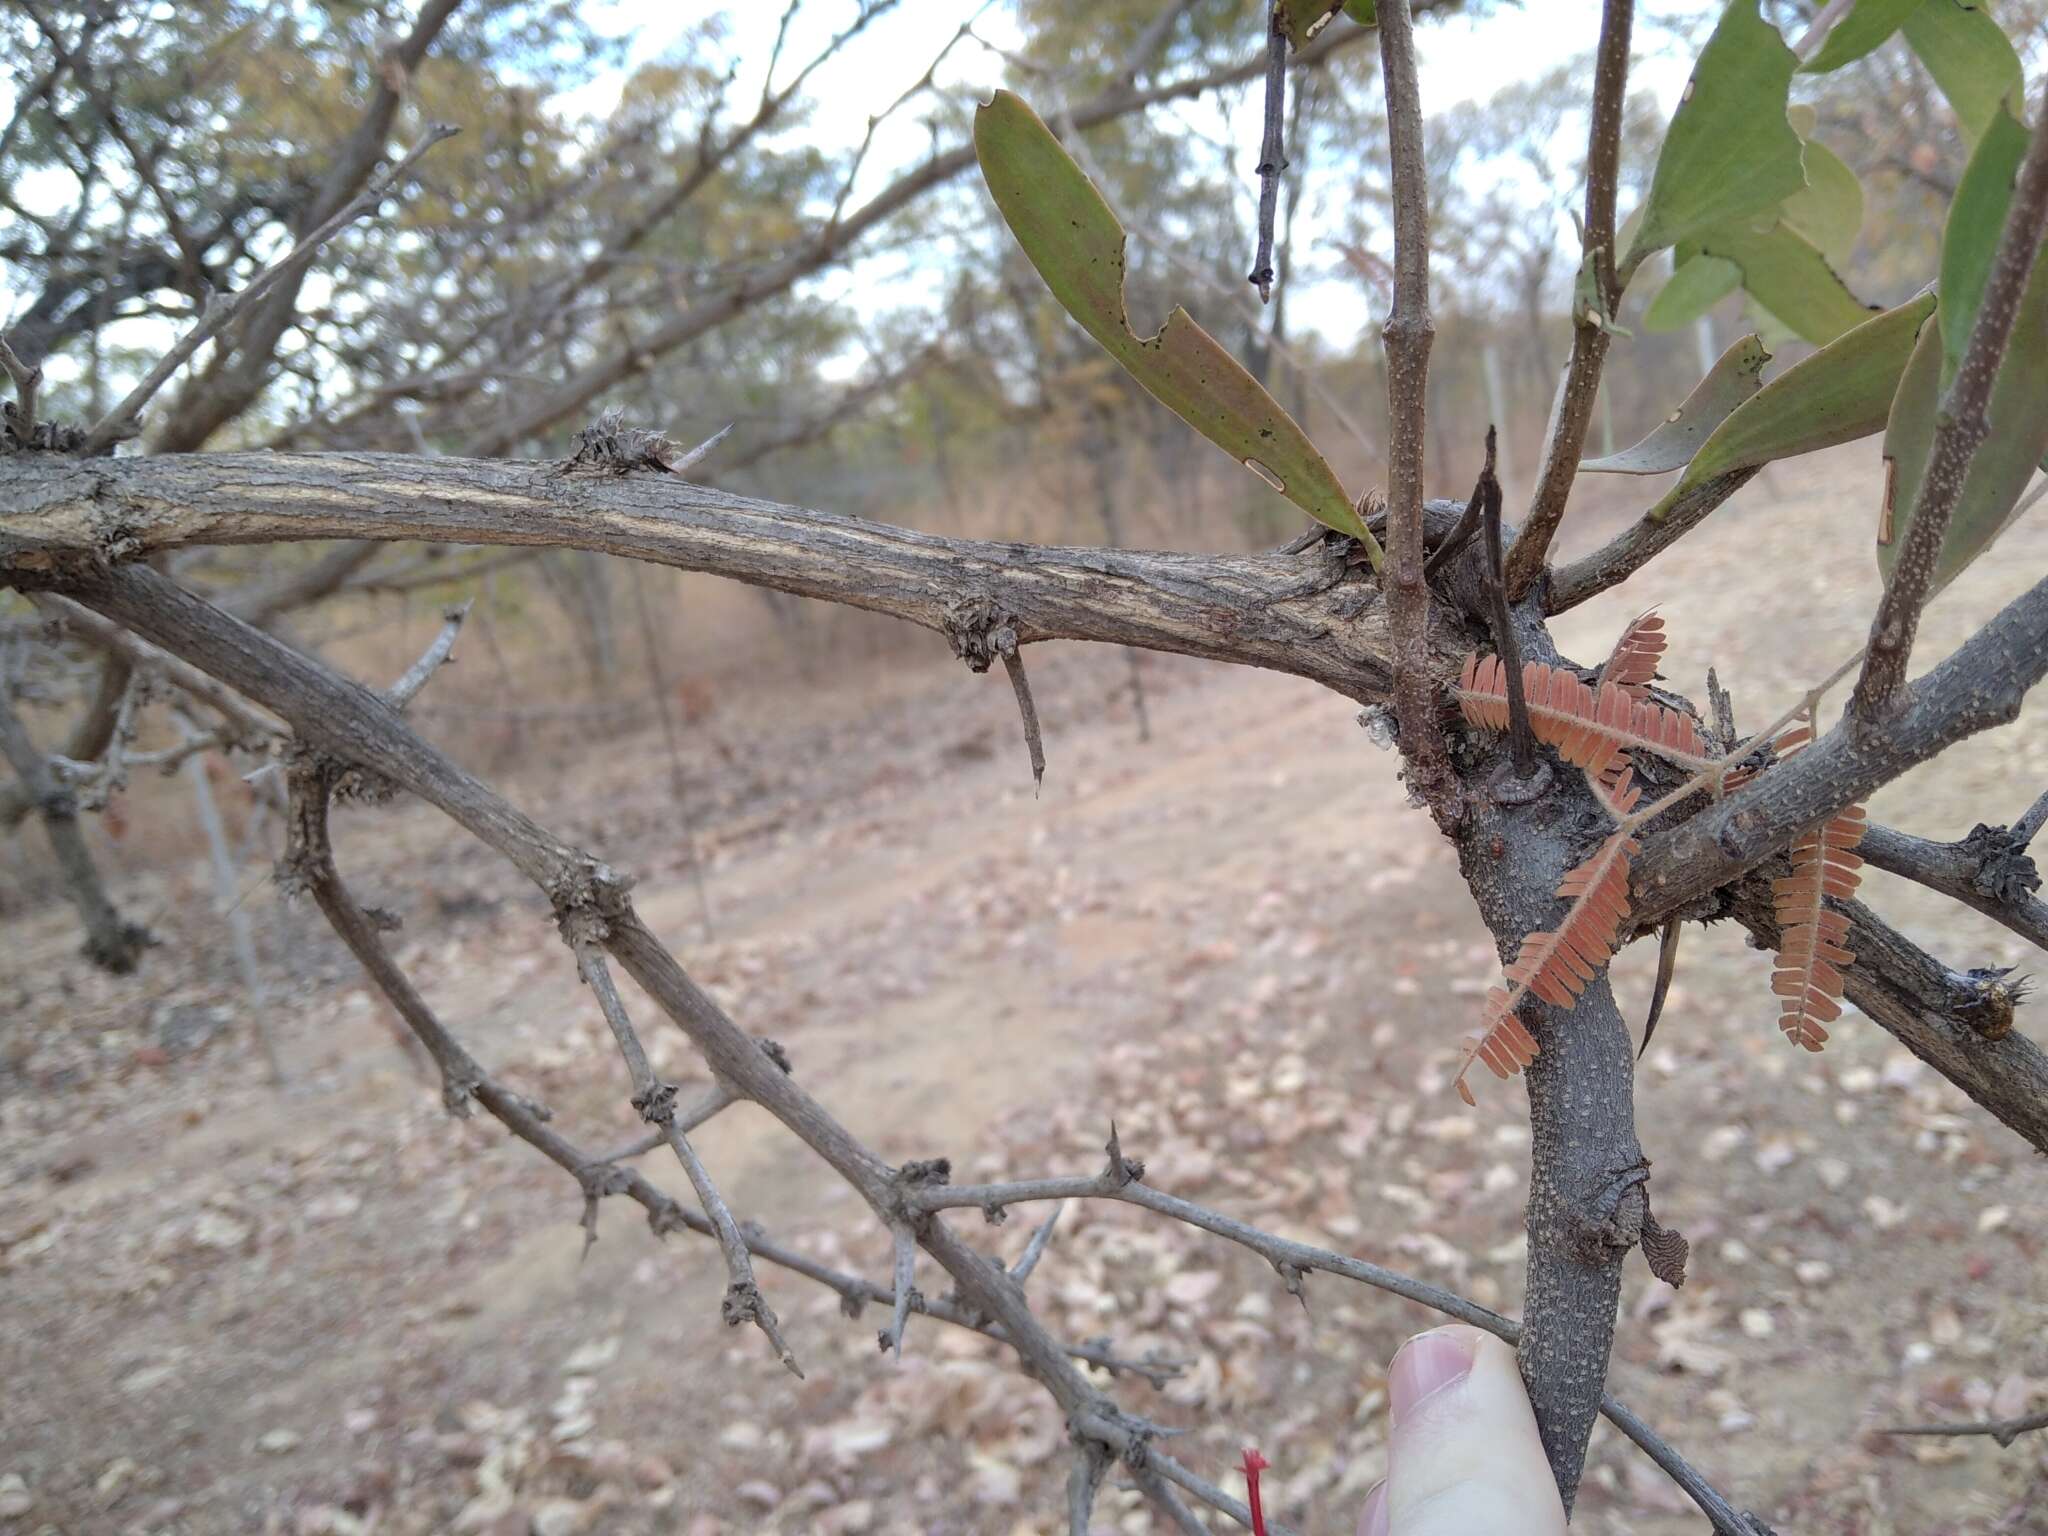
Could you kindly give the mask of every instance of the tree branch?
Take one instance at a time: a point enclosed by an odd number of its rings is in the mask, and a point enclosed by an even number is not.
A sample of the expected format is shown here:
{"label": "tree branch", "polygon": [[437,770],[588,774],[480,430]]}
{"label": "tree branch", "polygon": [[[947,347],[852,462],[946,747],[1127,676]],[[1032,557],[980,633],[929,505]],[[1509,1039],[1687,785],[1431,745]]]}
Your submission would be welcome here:
{"label": "tree branch", "polygon": [[1909,685],[1881,732],[1858,730],[1848,721],[1732,795],[1647,841],[1634,870],[1635,923],[1645,929],[1736,879],[1798,836],[1961,739],[2016,719],[2026,694],[2048,671],[2048,580],[2043,580],[2010,604],[1931,672]]}
{"label": "tree branch", "polygon": [[2017,834],[2002,827],[1979,826],[1967,839],[1949,843],[1935,842],[1872,823],[1856,850],[1870,865],[1920,884],[1990,917],[2039,947],[2048,949],[2048,904],[2035,895],[2041,879]]}
{"label": "tree branch", "polygon": [[1557,416],[1528,516],[1507,560],[1509,598],[1519,602],[1540,578],[1573,487],[1597,396],[1612,320],[1627,279],[1617,271],[1614,245],[1620,130],[1626,99],[1634,0],[1605,0],[1597,55],[1588,149],[1582,270],[1573,305],[1574,339]]}
{"label": "tree branch", "polygon": [[0,567],[30,575],[80,559],[138,555],[189,545],[332,539],[418,540],[569,547],[638,558],[887,613],[945,634],[955,605],[986,600],[1013,617],[1019,641],[1086,639],[1266,666],[1310,677],[1361,703],[1383,700],[1390,684],[1385,610],[1366,575],[1321,558],[1169,554],[964,540],[759,501],[651,473],[610,476],[566,472],[552,464],[373,454],[194,454],[83,461],[44,456],[0,458]]}
{"label": "tree branch", "polygon": [[72,903],[77,908],[86,931],[84,952],[93,963],[114,974],[127,974],[135,969],[144,950],[153,942],[146,928],[124,921],[107,894],[80,827],[75,797],[54,778],[47,760],[35,746],[12,707],[4,678],[0,678],[0,751],[18,777],[23,791],[40,816]]}
{"label": "tree branch", "polygon": [[[1872,624],[1864,664],[1849,705],[1850,717],[1868,734],[1879,734],[1900,704],[1921,611],[1930,596],[1953,512],[1958,505],[1980,446],[1990,434],[1989,404],[2048,225],[2048,132],[2036,131],[2019,170],[1998,248],[1955,378],[1940,406],[1927,464],[1901,548]],[[2022,338],[2023,346],[2042,347],[2042,336]]]}
{"label": "tree branch", "polygon": [[1427,377],[1434,330],[1429,304],[1429,211],[1422,117],[1408,0],[1384,0],[1378,13],[1394,207],[1395,271],[1392,308],[1384,327],[1388,387],[1387,550],[1384,579],[1393,667],[1393,698],[1400,743],[1412,789],[1422,797],[1442,830],[1450,831],[1461,818],[1459,787],[1450,763],[1440,716],[1441,694],[1429,664],[1428,636],[1430,593],[1424,573],[1423,524]]}
{"label": "tree branch", "polygon": [[88,457],[102,452],[135,433],[140,412],[197,349],[251,309],[280,284],[300,278],[324,245],[356,218],[376,208],[386,194],[426,152],[460,130],[448,125],[433,125],[411,151],[366,190],[297,242],[291,251],[255,275],[229,300],[213,304],[132,390],[88,431],[78,453]]}
{"label": "tree branch", "polygon": [[1278,5],[1272,5],[1267,18],[1268,48],[1260,155],[1257,170],[1260,186],[1257,220],[1257,247],[1249,281],[1257,288],[1262,303],[1270,300],[1274,278],[1272,262],[1281,175],[1287,166],[1284,137],[1288,40]]}
{"label": "tree branch", "polygon": [[1994,1439],[2001,1448],[2009,1448],[2021,1434],[2048,1427],[2048,1411],[1997,1421],[1971,1423],[1927,1424],[1884,1428],[1880,1433],[1893,1436],[1960,1437],[1971,1436],[1986,1436]]}

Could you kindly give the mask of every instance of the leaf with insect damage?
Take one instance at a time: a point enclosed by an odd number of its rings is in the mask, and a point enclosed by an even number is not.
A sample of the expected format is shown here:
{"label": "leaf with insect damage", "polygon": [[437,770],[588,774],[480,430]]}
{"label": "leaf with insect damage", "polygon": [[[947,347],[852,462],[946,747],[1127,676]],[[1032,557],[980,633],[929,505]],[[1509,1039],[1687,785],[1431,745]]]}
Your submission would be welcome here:
{"label": "leaf with insect damage", "polygon": [[1686,493],[1724,474],[1854,440],[1881,429],[1887,420],[1916,339],[1935,309],[1932,294],[1925,294],[1870,319],[1777,376],[1727,417],[1700,449],[1677,482],[1645,516],[1651,522],[1661,521]]}
{"label": "leaf with insect damage", "polygon": [[1359,540],[1376,568],[1382,555],[1333,470],[1290,416],[1225,349],[1178,307],[1153,337],[1135,335],[1127,318],[1124,293],[1125,235],[1112,210],[1043,122],[1015,94],[1000,91],[976,112],[974,138],[984,179],[1013,235],[1059,302],[1104,349],[1161,402],[1315,519]]}
{"label": "leaf with insect damage", "polygon": [[1643,318],[1643,328],[1652,333],[1666,333],[1692,323],[1742,284],[1742,268],[1722,258],[1695,254],[1675,263],[1672,275],[1657,292]]}
{"label": "leaf with insect damage", "polygon": [[1709,229],[1743,221],[1772,208],[1804,186],[1800,140],[1786,117],[1789,88],[1797,60],[1776,29],[1759,14],[1758,0],[1732,0],[1702,52],[1667,131],[1624,266]]}
{"label": "leaf with insect damage", "polygon": [[1555,894],[1572,902],[1555,931],[1529,933],[1522,941],[1516,959],[1505,969],[1506,986],[1490,989],[1481,1014],[1482,1035],[1470,1042],[1453,1086],[1468,1105],[1476,1102],[1465,1077],[1475,1061],[1483,1064],[1502,1080],[1525,1068],[1539,1054],[1538,1042],[1516,1014],[1520,1003],[1531,994],[1558,1008],[1570,1008],[1612,957],[1629,907],[1629,862],[1640,847],[1635,840],[1618,831],[1603,842],[1590,858],[1566,873]]}
{"label": "leaf with insect damage", "polygon": [[1850,260],[1866,215],[1864,193],[1858,176],[1829,147],[1812,136],[1818,115],[1810,105],[1792,108],[1789,117],[1803,141],[1802,162],[1807,186],[1787,199],[1780,210],[1783,220],[1812,243],[1831,266],[1842,266]]}
{"label": "leaf with insect damage", "polygon": [[1725,260],[1741,269],[1743,289],[1756,304],[1804,340],[1823,346],[1866,322],[1872,311],[1852,292],[1817,245],[1785,217],[1759,230],[1745,219],[1700,233],[1695,247],[1700,254]]}
{"label": "leaf with insect damage", "polygon": [[1639,475],[1660,474],[1686,466],[1725,419],[1759,391],[1762,369],[1772,356],[1754,334],[1741,338],[1726,351],[1684,401],[1642,440],[1614,454],[1581,462],[1582,471]]}
{"label": "leaf with insect damage", "polygon": [[1899,28],[1906,18],[1923,4],[1925,0],[1855,0],[1853,7],[1832,26],[1819,50],[1799,68],[1806,73],[1829,73],[1866,56],[1887,41]]}
{"label": "leaf with insect damage", "polygon": [[2022,64],[2007,35],[1979,0],[1927,0],[1904,17],[1902,27],[1909,45],[1949,101],[1966,140],[1974,143],[2006,102],[2024,90]]}

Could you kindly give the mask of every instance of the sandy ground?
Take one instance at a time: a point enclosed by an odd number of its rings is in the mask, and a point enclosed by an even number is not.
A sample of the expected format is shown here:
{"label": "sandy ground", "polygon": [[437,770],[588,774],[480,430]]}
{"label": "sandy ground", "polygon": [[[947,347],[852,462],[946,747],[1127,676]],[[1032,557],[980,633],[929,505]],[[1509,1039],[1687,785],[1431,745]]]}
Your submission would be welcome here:
{"label": "sandy ground", "polygon": [[[720,1326],[718,1255],[698,1238],[654,1239],[631,1207],[611,1201],[586,1254],[575,1185],[484,1119],[453,1121],[391,1043],[390,1019],[312,912],[285,912],[254,860],[243,873],[271,990],[261,1010],[290,1078],[269,1086],[201,867],[126,871],[121,894],[166,937],[139,979],[104,979],[77,962],[68,911],[17,921],[0,939],[0,1532],[1054,1533],[1066,1463],[1058,1415],[985,1341],[918,1320],[899,1364],[808,1281],[763,1271],[807,1378],[784,1375],[754,1334]],[[1112,1117],[1157,1186],[1516,1308],[1528,1134],[1521,1092],[1487,1081],[1473,1113],[1445,1085],[1495,960],[1452,866],[1343,700],[1292,680],[1148,658],[1153,740],[1137,742],[1121,656],[1053,648],[1033,660],[1052,770],[1034,797],[1004,682],[925,662],[892,667],[859,690],[766,688],[718,707],[688,742],[689,815],[673,802],[658,734],[523,768],[507,788],[545,822],[640,874],[642,914],[745,1026],[785,1044],[803,1081],[885,1157],[951,1157],[957,1178],[1094,1170]],[[2048,1532],[2048,1440],[1887,1441],[1879,1425],[2048,1406],[2048,1166],[1852,1012],[1817,1060],[1781,1042],[1763,957],[1726,926],[1693,933],[1638,1092],[1661,1218],[1693,1239],[1693,1278],[1679,1293],[1632,1269],[1611,1385],[1780,1532]],[[1274,1461],[1268,1507],[1311,1531],[1344,1532],[1384,1462],[1384,1360],[1428,1315],[1391,1297],[1318,1277],[1305,1310],[1247,1256],[1134,1211],[1066,1209],[1029,1290],[1055,1328],[1184,1363],[1163,1389],[1119,1377],[1128,1407],[1191,1429],[1176,1453],[1224,1482],[1243,1443]],[[342,813],[336,842],[359,895],[404,914],[396,954],[465,1041],[589,1146],[632,1135],[625,1075],[535,896],[428,809],[415,804]],[[1559,627],[1583,659],[1653,600],[1670,617],[1672,685],[1695,694],[1711,661],[1754,727],[1857,643],[1873,590],[1858,463],[1844,454],[1777,470],[1674,556]],[[736,1108],[695,1138],[738,1213],[823,1260],[881,1278],[888,1243],[812,1157],[756,1110]],[[2038,713],[1885,791],[1873,814],[1934,837],[2015,816],[2048,779],[2048,719]],[[1702,1528],[1659,1473],[1603,1426],[1579,1509],[1581,1530],[1663,1536]],[[1875,874],[1871,899],[1956,966],[2040,960],[2002,928]],[[2048,562],[2048,519],[2035,519],[1931,615],[1922,655],[1937,656]],[[643,1002],[645,1029],[687,1098],[704,1074]],[[1639,944],[1616,963],[1623,1005],[1640,1018],[1653,957]],[[1160,1530],[1129,1492],[1109,1492],[1099,1531]],[[1014,1259],[1036,1214],[966,1232]],[[695,822],[713,923],[704,927],[685,825]],[[680,1169],[649,1157],[649,1174],[687,1199]]]}

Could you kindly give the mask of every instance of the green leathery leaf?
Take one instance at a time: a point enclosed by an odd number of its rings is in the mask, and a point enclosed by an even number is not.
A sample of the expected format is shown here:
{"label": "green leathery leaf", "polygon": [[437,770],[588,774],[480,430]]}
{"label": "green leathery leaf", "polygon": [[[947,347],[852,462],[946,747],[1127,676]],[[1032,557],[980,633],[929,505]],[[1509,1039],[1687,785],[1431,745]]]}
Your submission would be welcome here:
{"label": "green leathery leaf", "polygon": [[1294,48],[1299,49],[1312,40],[1338,11],[1343,11],[1364,26],[1373,27],[1377,25],[1375,0],[1274,0],[1274,11]]}
{"label": "green leathery leaf", "polygon": [[1695,455],[1676,484],[1646,516],[1658,522],[1683,494],[1718,476],[1857,439],[1884,428],[1915,343],[1934,310],[1934,295],[1926,293],[1876,316],[1786,370],[1733,411]]}
{"label": "green leathery leaf", "polygon": [[[1972,459],[1937,562],[1935,582],[1944,582],[1983,552],[2003,528],[2048,448],[2048,346],[2022,344],[2022,339],[2048,333],[2048,262],[2038,262],[2022,298],[2013,337],[1993,386],[1988,411],[1991,431]],[[1945,389],[1941,379],[1943,342],[1939,326],[1929,326],[1922,334],[1896,392],[1884,443],[1886,480],[1876,545],[1880,570],[1889,579],[1924,481]]]}
{"label": "green leathery leaf", "polygon": [[1762,369],[1771,357],[1757,336],[1749,334],[1730,347],[1675,411],[1639,442],[1613,455],[1581,462],[1581,471],[1643,475],[1663,473],[1686,466],[1721,423],[1760,389]]}
{"label": "green leathery leaf", "polygon": [[1742,268],[1722,258],[1699,255],[1680,263],[1649,306],[1643,321],[1646,331],[1660,333],[1675,330],[1693,321],[1742,284]]}
{"label": "green leathery leaf", "polygon": [[1902,22],[1907,41],[1951,105],[1967,140],[1974,144],[2008,96],[2023,89],[2022,65],[2011,43],[1995,20],[1975,0],[1926,0]]}
{"label": "green leathery leaf", "polygon": [[1161,402],[1316,520],[1361,540],[1376,567],[1381,554],[1336,475],[1296,423],[1238,362],[1179,307],[1155,336],[1139,337],[1130,328],[1124,302],[1125,235],[1112,210],[1046,126],[1018,96],[1000,90],[977,110],[973,137],[986,184],[1016,239],[1061,305],[1108,353]]}
{"label": "green leathery leaf", "polygon": [[1700,239],[1701,252],[1728,260],[1742,269],[1742,286],[1757,302],[1807,341],[1823,346],[1868,320],[1872,312],[1853,295],[1814,244],[1781,220],[1761,231],[1741,222],[1707,231]]}
{"label": "green leathery leaf", "polygon": [[1966,168],[1950,206],[1942,240],[1939,288],[1942,303],[1939,314],[1943,353],[1941,388],[1945,391],[1955,378],[2003,232],[2015,180],[2031,139],[2007,102],[1992,116]]}
{"label": "green leathery leaf", "polygon": [[1866,56],[1891,37],[1924,0],[1858,0],[1852,9],[1834,25],[1815,56],[1800,67],[1803,72],[1815,73],[1831,72]]}
{"label": "green leathery leaf", "polygon": [[1781,219],[1813,244],[1831,265],[1846,265],[1860,234],[1864,216],[1864,192],[1856,175],[1827,145],[1808,137],[1802,154],[1807,186],[1787,199],[1781,207]]}
{"label": "green leathery leaf", "polygon": [[1760,214],[1804,187],[1800,140],[1785,116],[1790,83],[1797,60],[1778,32],[1759,13],[1757,0],[1732,0],[1696,63],[1660,150],[1644,212],[1623,265],[1628,266],[1695,233]]}

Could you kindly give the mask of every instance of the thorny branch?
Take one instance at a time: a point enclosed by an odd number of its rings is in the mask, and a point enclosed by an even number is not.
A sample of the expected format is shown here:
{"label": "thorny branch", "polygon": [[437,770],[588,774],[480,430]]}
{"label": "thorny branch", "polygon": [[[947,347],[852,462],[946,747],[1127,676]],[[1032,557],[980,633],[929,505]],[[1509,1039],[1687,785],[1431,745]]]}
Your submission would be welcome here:
{"label": "thorny branch", "polygon": [[[1955,378],[1942,401],[1925,470],[1905,536],[1871,626],[1867,654],[1849,706],[1851,718],[1867,733],[1875,734],[1902,705],[1908,667],[1922,610],[1934,587],[1936,573],[1953,513],[1960,501],[1978,450],[1991,434],[1990,401],[2048,225],[2048,133],[2035,132],[2015,182],[2006,221]],[[2021,339],[2021,346],[2039,347],[2043,341],[2038,336]]]}

